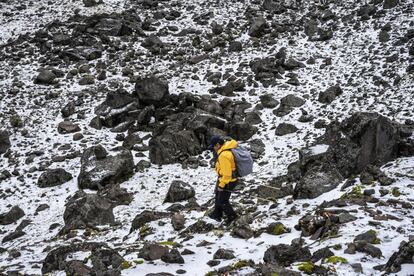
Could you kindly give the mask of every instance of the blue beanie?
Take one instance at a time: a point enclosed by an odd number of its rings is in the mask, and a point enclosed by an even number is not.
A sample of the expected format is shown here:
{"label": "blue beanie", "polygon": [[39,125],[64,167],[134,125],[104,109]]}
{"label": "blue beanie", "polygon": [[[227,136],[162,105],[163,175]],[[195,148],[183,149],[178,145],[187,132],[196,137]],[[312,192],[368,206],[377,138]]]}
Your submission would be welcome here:
{"label": "blue beanie", "polygon": [[209,145],[209,149],[212,150],[214,149],[214,147],[217,143],[222,144],[224,144],[224,139],[217,135],[215,135],[211,137]]}

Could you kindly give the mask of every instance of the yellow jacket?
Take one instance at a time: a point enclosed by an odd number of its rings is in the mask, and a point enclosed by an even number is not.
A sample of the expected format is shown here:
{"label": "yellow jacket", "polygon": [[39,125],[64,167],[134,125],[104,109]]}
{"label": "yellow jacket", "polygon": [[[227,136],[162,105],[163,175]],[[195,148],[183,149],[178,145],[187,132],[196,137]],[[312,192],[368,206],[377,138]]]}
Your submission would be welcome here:
{"label": "yellow jacket", "polygon": [[217,161],[215,165],[215,169],[219,178],[219,187],[223,189],[229,183],[237,180],[237,178],[233,177],[233,173],[236,169],[236,166],[234,156],[230,149],[236,148],[238,144],[235,140],[226,141],[223,146],[217,151],[218,157]]}

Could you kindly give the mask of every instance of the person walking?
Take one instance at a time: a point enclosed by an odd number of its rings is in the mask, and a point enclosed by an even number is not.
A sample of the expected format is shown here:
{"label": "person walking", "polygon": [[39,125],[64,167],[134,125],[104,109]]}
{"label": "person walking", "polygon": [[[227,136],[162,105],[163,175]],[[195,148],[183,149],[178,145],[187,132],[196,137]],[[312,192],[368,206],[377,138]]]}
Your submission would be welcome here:
{"label": "person walking", "polygon": [[220,222],[222,220],[223,212],[226,216],[226,224],[229,224],[238,217],[230,202],[231,190],[233,190],[236,185],[238,180],[236,176],[236,165],[235,158],[231,150],[237,148],[238,142],[234,140],[225,141],[221,136],[213,136],[210,141],[209,149],[213,150],[213,154],[215,154],[216,159],[215,168],[218,178],[215,190],[215,203],[214,210],[208,215],[210,218]]}

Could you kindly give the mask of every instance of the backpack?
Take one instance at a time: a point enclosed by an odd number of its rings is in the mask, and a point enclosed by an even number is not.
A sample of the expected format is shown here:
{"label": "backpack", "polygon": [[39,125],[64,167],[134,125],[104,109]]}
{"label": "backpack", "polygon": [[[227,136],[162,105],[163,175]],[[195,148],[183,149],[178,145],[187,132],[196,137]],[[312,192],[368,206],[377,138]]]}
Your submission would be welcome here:
{"label": "backpack", "polygon": [[237,148],[231,149],[231,151],[233,154],[235,160],[237,177],[243,177],[248,175],[253,172],[253,159],[250,152],[247,148],[239,146],[235,147]]}

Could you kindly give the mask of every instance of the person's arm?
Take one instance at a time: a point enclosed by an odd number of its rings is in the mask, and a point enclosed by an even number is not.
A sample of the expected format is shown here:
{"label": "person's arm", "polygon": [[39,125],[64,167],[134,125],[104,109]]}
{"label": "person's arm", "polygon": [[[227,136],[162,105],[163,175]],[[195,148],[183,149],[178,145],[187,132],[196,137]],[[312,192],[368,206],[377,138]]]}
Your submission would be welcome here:
{"label": "person's arm", "polygon": [[229,157],[227,153],[224,153],[220,154],[218,161],[219,162],[220,174],[219,188],[224,189],[226,184],[228,184],[232,179],[232,175],[231,162]]}

